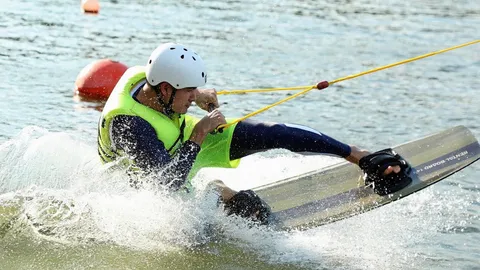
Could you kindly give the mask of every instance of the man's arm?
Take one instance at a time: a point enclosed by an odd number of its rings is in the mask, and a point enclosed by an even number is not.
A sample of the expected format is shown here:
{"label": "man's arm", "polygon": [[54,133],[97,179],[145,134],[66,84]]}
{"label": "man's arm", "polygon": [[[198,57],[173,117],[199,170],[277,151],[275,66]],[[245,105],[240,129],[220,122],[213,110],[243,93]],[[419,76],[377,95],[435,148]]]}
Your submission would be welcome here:
{"label": "man's arm", "polygon": [[122,149],[135,163],[139,168],[148,173],[158,173],[161,183],[174,189],[180,188],[185,182],[194,162],[196,157],[200,150],[200,146],[196,143],[191,141],[186,141],[177,151],[172,159],[167,151],[163,143],[159,140],[153,127],[145,120],[137,116],[130,116],[123,115],[115,117],[112,121],[112,139],[117,148]]}

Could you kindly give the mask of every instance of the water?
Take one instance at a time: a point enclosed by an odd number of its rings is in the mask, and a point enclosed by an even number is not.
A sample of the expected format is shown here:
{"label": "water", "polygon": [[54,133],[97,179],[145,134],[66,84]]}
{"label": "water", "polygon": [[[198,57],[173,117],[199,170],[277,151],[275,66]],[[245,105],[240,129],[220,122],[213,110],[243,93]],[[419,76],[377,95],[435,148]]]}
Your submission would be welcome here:
{"label": "water", "polygon": [[[202,189],[209,180],[221,178],[237,189],[247,188],[338,162],[336,158],[315,156],[305,157],[279,150],[246,158],[237,170],[203,170],[194,181],[200,191],[192,198],[150,190],[134,191],[127,187],[125,175],[109,173],[99,165],[96,153],[96,123],[102,103],[77,100],[72,96],[75,77],[85,65],[102,58],[111,58],[129,66],[145,64],[150,52],[161,42],[176,41],[194,48],[208,64],[209,85],[217,90],[308,85],[324,80],[330,80],[477,39],[480,26],[480,5],[478,1],[291,1],[101,1],[100,15],[83,15],[78,1],[19,1],[3,0],[0,9],[0,80],[0,89],[0,269],[446,269],[479,269],[480,239],[480,164],[476,163],[442,182],[403,200],[351,219],[302,232],[274,232],[250,227],[245,221],[225,216],[215,205],[215,198]],[[313,92],[258,115],[256,119],[308,125],[345,142],[374,150],[401,143],[457,125],[465,125],[480,139],[480,98],[477,92],[480,84],[480,48],[478,44],[337,84],[321,92]],[[286,92],[220,97],[223,113],[229,117],[239,117],[286,97]],[[201,115],[201,111],[193,107],[192,114]]]}

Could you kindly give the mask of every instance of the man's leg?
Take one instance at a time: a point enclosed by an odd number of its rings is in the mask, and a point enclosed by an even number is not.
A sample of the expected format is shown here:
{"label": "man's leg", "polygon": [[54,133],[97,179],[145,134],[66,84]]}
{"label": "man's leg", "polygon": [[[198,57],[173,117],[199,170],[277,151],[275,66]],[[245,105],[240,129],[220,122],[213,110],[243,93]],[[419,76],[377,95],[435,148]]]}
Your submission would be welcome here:
{"label": "man's leg", "polygon": [[[237,124],[234,131],[231,144],[230,155],[231,160],[237,159],[252,154],[276,148],[281,148],[300,153],[303,152],[310,152],[322,154],[332,154],[344,158],[348,161],[358,165],[361,158],[370,154],[370,152],[359,148],[353,145],[348,145],[308,127],[297,125],[261,122],[246,120]],[[384,173],[386,175],[393,172],[397,173],[401,170],[399,166],[389,166]]]}
{"label": "man's leg", "polygon": [[[268,123],[246,120],[237,124],[233,134],[231,145],[230,158],[235,159],[259,152],[271,149],[280,148],[286,149],[295,152],[309,152],[325,154],[331,154],[345,158],[348,158],[354,149],[357,158],[359,152],[358,148],[353,148],[348,145],[334,139],[313,129],[303,126],[288,124]],[[356,158],[351,158],[353,162]]]}

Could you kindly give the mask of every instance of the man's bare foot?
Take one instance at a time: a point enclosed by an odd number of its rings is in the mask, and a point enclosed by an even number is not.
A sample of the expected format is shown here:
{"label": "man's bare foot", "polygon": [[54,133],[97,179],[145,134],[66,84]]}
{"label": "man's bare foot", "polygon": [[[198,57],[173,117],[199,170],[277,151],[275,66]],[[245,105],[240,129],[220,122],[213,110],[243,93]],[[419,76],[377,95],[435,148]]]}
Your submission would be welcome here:
{"label": "man's bare foot", "polygon": [[[350,144],[351,149],[351,153],[348,157],[344,158],[348,161],[358,165],[361,158],[370,154],[372,154],[371,153],[365,150],[363,150],[355,146],[351,145]],[[400,166],[396,165],[397,166],[388,166],[386,170],[384,171],[384,175],[387,175],[393,172],[398,174],[401,170]]]}
{"label": "man's bare foot", "polygon": [[384,175],[387,175],[393,172],[395,173],[399,173],[401,170],[400,166],[396,165],[397,166],[388,166],[386,170],[384,171]]}
{"label": "man's bare foot", "polygon": [[230,199],[238,192],[228,187],[220,180],[215,180],[209,183],[209,184],[214,186],[214,188],[216,188],[219,193],[221,198],[224,203],[230,200]]}

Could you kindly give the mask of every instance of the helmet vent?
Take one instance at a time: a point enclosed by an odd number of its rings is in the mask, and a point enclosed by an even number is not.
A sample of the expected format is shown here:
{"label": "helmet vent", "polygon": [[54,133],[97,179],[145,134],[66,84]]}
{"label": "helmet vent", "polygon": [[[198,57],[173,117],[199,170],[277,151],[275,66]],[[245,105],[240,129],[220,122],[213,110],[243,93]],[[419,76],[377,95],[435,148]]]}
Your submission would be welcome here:
{"label": "helmet vent", "polygon": [[179,87],[179,84],[176,84],[177,87]]}
{"label": "helmet vent", "polygon": [[152,62],[151,58],[149,61],[149,64],[153,63]]}
{"label": "helmet vent", "polygon": [[195,57],[192,56],[192,58],[195,62],[196,61]]}
{"label": "helmet vent", "polygon": [[183,48],[184,51],[189,51],[185,48]]}
{"label": "helmet vent", "polygon": [[205,75],[203,71],[202,74],[202,78],[206,76]]}
{"label": "helmet vent", "polygon": [[175,48],[176,47],[171,47],[170,50],[174,50]]}
{"label": "helmet vent", "polygon": [[180,55],[182,56],[179,58],[184,59],[184,55]]}

